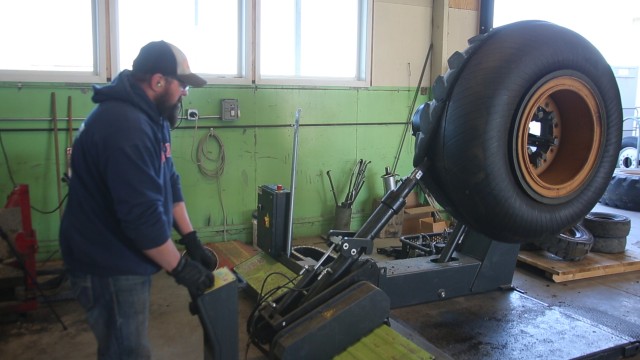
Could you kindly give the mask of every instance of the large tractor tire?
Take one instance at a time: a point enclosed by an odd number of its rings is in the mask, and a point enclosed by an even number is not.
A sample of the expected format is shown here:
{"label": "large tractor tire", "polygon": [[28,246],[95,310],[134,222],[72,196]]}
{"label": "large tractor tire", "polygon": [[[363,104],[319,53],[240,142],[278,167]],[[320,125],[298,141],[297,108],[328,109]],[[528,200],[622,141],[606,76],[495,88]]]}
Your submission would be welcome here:
{"label": "large tractor tire", "polygon": [[558,235],[581,220],[592,209],[606,189],[616,164],[621,141],[622,108],[617,83],[611,68],[595,47],[575,32],[547,22],[537,21],[524,21],[493,29],[489,33],[472,38],[467,49],[451,56],[448,62],[449,71],[436,79],[432,88],[433,100],[419,107],[413,117],[413,130],[416,137],[415,165],[426,163],[425,175],[421,179],[440,204],[456,219],[495,240],[511,243],[524,243]]}
{"label": "large tractor tire", "polygon": [[621,148],[631,147],[636,148],[637,146],[638,138],[635,136],[626,136],[622,138],[621,143]]}
{"label": "large tractor tire", "polygon": [[629,170],[619,169],[613,174],[607,187],[600,201],[603,204],[611,207],[633,211],[640,211],[640,170]]}

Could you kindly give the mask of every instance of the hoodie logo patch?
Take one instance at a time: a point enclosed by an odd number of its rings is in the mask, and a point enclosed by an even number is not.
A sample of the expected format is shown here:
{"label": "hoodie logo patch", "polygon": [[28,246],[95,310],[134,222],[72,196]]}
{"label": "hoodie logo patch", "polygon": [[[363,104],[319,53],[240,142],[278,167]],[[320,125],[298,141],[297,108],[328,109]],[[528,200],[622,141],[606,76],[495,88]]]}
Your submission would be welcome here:
{"label": "hoodie logo patch", "polygon": [[162,153],[161,158],[161,163],[165,164],[166,159],[171,157],[171,144],[169,143],[165,143],[167,144],[164,144]]}

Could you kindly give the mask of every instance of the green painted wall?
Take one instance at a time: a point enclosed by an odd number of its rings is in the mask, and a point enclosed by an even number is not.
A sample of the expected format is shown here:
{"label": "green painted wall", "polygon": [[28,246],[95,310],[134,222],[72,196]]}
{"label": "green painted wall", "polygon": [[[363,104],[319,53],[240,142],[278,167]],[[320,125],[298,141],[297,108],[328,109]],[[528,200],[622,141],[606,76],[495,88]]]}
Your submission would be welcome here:
{"label": "green painted wall", "polygon": [[[340,198],[344,198],[351,170],[358,159],[370,160],[365,185],[354,206],[352,228],[357,229],[370,213],[373,199],[382,195],[383,189],[381,177],[385,167],[392,165],[399,146],[415,88],[314,88],[231,86],[209,86],[201,89],[192,89],[190,95],[182,100],[184,108],[197,108],[202,118],[197,122],[185,121],[172,133],[174,161],[182,177],[183,189],[193,224],[205,241],[240,240],[250,243],[252,238],[251,214],[256,209],[258,185],[280,183],[289,189],[292,168],[293,124],[296,109],[302,108],[294,210],[294,238],[326,233],[333,221],[334,204],[326,173],[330,169]],[[59,131],[60,172],[64,172],[65,150],[67,143],[67,100],[72,97],[73,127],[77,128],[93,107],[91,100],[92,91],[89,85],[30,84],[19,87],[14,83],[0,83],[0,132],[14,181],[29,184],[32,205],[41,210],[53,210],[58,202],[51,93],[55,91]],[[226,157],[223,176],[218,180],[202,176],[194,160],[200,139],[208,134],[211,127],[222,141]],[[57,257],[59,213],[43,214],[33,211],[32,216],[40,247],[38,258]],[[239,100],[241,116],[235,123],[205,117],[220,115],[220,99],[235,98]],[[397,169],[399,176],[407,176],[412,168],[413,139],[408,133]],[[7,168],[7,162],[3,155],[0,159],[0,194],[8,195],[13,187]],[[219,152],[219,144],[210,138],[205,147],[213,157]],[[226,236],[224,230],[222,204],[227,217]],[[419,96],[416,106],[427,100],[425,96]],[[218,164],[204,163],[204,167],[211,168]],[[66,185],[62,184],[62,195],[66,194]]]}

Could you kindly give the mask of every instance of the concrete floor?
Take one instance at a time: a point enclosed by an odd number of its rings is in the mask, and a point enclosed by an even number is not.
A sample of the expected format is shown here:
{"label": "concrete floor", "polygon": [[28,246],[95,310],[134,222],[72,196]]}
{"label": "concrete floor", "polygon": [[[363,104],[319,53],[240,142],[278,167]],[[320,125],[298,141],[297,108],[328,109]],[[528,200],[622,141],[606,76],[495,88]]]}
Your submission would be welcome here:
{"label": "concrete floor", "polygon": [[[532,267],[518,266],[512,279],[515,290],[486,293],[392,310],[393,325],[401,327],[416,339],[432,344],[443,352],[438,358],[471,359],[527,359],[531,358],[558,359],[575,358],[627,342],[640,341],[640,275],[639,271],[559,283],[553,283]],[[60,301],[52,304],[68,328],[64,330],[46,306],[42,305],[38,310],[18,318],[0,314],[0,359],[95,359],[95,340],[84,320],[84,314],[74,301]],[[203,344],[202,329],[197,318],[189,313],[187,292],[162,271],[153,278],[150,329],[150,337],[154,359],[203,359]],[[239,350],[241,359],[267,359],[254,347],[246,347],[245,323],[253,305],[248,296],[239,292]],[[632,218],[632,232],[628,238],[628,246],[640,247],[640,214],[597,205],[594,210],[624,214]]]}

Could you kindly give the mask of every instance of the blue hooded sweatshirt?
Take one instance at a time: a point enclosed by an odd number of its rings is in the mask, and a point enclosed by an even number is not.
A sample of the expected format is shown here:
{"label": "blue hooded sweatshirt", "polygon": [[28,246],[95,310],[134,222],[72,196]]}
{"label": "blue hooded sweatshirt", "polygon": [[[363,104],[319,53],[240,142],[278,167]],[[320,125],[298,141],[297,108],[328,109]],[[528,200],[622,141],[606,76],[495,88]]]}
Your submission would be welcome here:
{"label": "blue hooded sweatshirt", "polygon": [[69,185],[69,194],[60,229],[60,246],[64,262],[69,271],[102,276],[137,275],[151,275],[161,268],[142,252],[160,246],[170,238],[173,220],[172,211],[174,203],[183,201],[179,177],[172,162],[168,120],[161,117],[156,107],[140,86],[133,81],[130,70],[124,70],[111,84],[101,87],[94,87],[93,101],[98,104],[82,125],[73,144],[71,162],[72,176]]}

